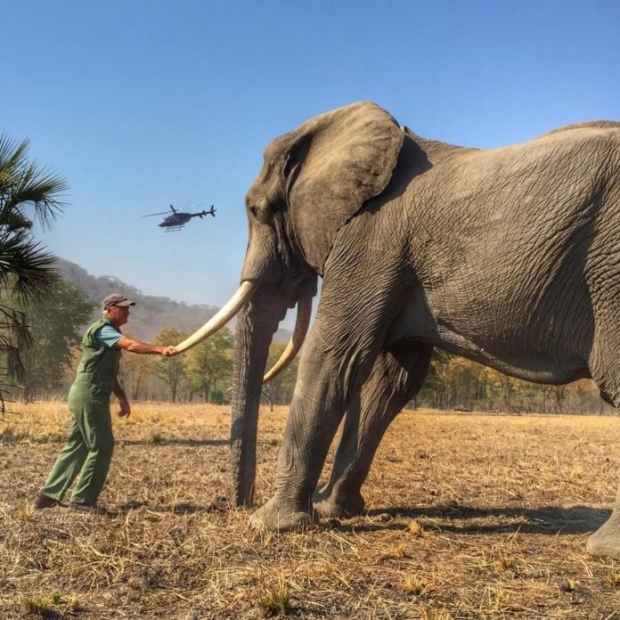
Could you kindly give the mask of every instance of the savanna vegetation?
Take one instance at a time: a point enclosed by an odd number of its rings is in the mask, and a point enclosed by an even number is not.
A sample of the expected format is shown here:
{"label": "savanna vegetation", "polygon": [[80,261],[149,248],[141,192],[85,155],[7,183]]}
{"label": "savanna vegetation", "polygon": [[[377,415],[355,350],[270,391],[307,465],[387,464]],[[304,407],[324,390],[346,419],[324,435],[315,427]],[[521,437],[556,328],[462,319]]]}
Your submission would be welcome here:
{"label": "savanna vegetation", "polygon": [[[303,533],[259,534],[246,526],[252,509],[232,508],[228,454],[229,414],[226,406],[195,404],[138,404],[128,420],[115,419],[116,451],[102,502],[111,510],[110,516],[87,515],[60,508],[34,512],[30,502],[64,440],[69,414],[64,402],[18,405],[16,412],[3,415],[0,435],[0,617],[15,620],[34,618],[203,620],[278,617],[406,620],[609,619],[620,617],[620,568],[616,562],[586,554],[585,538],[607,518],[620,471],[617,441],[620,419],[612,416],[506,415],[404,411],[387,431],[364,489],[368,511],[356,518],[332,520]],[[256,503],[263,503],[274,491],[276,460],[287,408],[264,406],[260,414]]]}

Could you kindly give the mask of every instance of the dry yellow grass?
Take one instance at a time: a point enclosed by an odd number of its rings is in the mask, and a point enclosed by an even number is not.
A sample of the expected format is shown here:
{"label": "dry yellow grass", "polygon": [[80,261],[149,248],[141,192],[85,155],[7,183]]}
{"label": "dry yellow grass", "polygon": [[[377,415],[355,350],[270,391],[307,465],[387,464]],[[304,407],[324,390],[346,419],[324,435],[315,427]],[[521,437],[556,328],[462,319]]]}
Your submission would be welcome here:
{"label": "dry yellow grass", "polygon": [[[388,431],[364,489],[368,512],[359,518],[328,522],[304,533],[258,534],[246,527],[251,511],[229,507],[228,409],[198,405],[136,405],[129,421],[116,421],[117,449],[102,502],[117,513],[110,517],[83,515],[59,508],[34,512],[30,502],[61,447],[69,416],[64,402],[25,406],[0,422],[0,608],[0,618],[68,618],[93,619],[142,618],[185,619],[260,618],[268,615],[313,618],[456,620],[518,618],[620,619],[620,567],[614,561],[590,557],[585,550],[586,535],[606,518],[620,477],[620,418],[462,415],[404,411]],[[257,503],[263,503],[273,491],[278,446],[287,410],[261,411]]]}

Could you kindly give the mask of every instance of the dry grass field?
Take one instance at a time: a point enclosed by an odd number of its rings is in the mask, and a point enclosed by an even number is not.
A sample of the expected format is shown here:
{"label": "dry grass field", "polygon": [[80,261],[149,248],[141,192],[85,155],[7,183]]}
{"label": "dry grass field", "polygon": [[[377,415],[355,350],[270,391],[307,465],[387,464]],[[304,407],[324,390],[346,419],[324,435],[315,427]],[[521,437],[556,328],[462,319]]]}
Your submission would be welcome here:
{"label": "dry grass field", "polygon": [[[308,618],[457,620],[474,619],[620,619],[620,563],[587,555],[586,536],[607,517],[620,477],[620,418],[602,417],[497,416],[404,411],[389,429],[364,488],[368,512],[357,518],[328,522],[302,533],[258,534],[246,527],[251,511],[232,508],[227,503],[230,487],[227,442],[229,427],[227,408],[198,405],[136,405],[129,421],[116,421],[117,448],[102,502],[114,513],[110,516],[85,515],[60,508],[33,512],[30,502],[62,445],[69,417],[64,402],[25,406],[3,418],[0,431],[0,619],[42,618],[114,619],[147,618],[184,620],[276,617]],[[263,503],[273,491],[278,447],[287,410],[261,411],[257,502]]]}

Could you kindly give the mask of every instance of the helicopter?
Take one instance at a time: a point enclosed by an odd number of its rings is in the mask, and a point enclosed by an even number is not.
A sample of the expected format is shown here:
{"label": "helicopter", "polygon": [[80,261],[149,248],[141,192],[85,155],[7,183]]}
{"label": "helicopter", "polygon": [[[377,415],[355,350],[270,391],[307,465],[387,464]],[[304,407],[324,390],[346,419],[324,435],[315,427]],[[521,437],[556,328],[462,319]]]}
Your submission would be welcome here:
{"label": "helicopter", "polygon": [[204,210],[200,212],[194,213],[181,212],[172,205],[170,205],[171,212],[165,212],[146,215],[145,217],[150,217],[162,215],[167,215],[157,226],[164,228],[166,233],[182,229],[193,217],[198,217],[201,219],[206,215],[211,215],[215,217],[216,208],[212,205],[210,210]]}

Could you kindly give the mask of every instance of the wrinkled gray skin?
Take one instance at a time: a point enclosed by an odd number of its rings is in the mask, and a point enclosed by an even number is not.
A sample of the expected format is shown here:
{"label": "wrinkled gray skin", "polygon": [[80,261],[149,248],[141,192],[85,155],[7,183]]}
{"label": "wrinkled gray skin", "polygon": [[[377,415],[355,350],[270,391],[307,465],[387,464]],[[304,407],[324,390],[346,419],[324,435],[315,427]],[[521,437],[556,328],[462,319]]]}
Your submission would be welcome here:
{"label": "wrinkled gray skin", "polygon": [[[608,401],[619,407],[620,401],[620,124],[605,121],[562,128],[526,143],[489,150],[468,149],[424,139],[400,127],[386,111],[371,103],[357,103],[314,118],[268,145],[261,172],[245,197],[251,233],[241,280],[260,282],[259,292],[240,314],[236,334],[232,445],[236,499],[239,504],[252,502],[255,473],[256,423],[261,384],[269,343],[279,321],[302,294],[316,291],[317,274],[324,280],[316,319],[302,351],[297,381],[280,452],[275,496],[252,516],[252,526],[262,529],[295,528],[312,522],[318,513],[328,515],[359,513],[365,505],[360,491],[379,442],[393,418],[422,385],[434,345],[523,379],[556,385],[592,376]],[[590,552],[620,557],[619,500],[610,518],[588,541]],[[315,493],[327,451],[346,410],[345,427],[329,484]]]}

